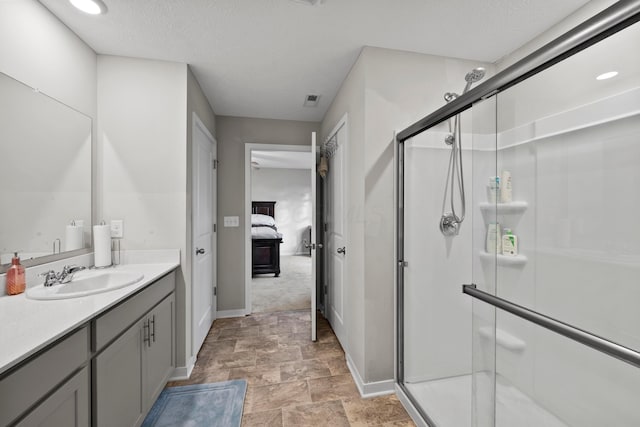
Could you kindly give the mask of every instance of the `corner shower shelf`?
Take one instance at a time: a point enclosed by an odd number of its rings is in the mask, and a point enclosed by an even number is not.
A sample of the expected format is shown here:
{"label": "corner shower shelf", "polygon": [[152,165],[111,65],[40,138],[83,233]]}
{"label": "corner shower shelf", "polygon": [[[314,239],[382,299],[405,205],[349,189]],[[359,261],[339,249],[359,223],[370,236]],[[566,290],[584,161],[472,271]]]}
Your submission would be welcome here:
{"label": "corner shower shelf", "polygon": [[517,267],[524,266],[527,262],[527,257],[524,255],[509,256],[505,255],[488,253],[488,252],[483,251],[479,253],[480,259],[487,262],[493,261],[495,256],[497,259],[497,264],[500,266],[510,266]]}
{"label": "corner shower shelf", "polygon": [[521,214],[528,208],[528,203],[524,201],[515,201],[517,202],[505,203],[492,203],[484,202],[479,204],[479,208],[484,212],[489,212],[497,210],[497,214]]}

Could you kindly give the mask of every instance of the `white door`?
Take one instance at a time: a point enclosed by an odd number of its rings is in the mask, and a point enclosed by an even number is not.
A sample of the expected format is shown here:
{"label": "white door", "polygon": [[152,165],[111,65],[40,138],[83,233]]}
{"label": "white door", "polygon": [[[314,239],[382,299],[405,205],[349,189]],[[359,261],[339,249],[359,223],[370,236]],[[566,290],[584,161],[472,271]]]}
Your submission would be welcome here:
{"label": "white door", "polygon": [[337,131],[332,135],[328,141],[330,156],[328,163],[328,170],[325,181],[325,217],[326,225],[325,240],[327,247],[325,252],[327,288],[325,298],[326,310],[329,321],[338,339],[344,348],[346,348],[345,313],[345,293],[344,282],[345,260],[348,252],[345,246],[345,194],[344,187],[346,125],[343,121]]}
{"label": "white door", "polygon": [[317,193],[316,154],[316,132],[312,132],[311,155],[311,167],[310,171],[311,177],[311,188],[312,220],[310,241],[312,270],[311,279],[311,340],[316,342],[317,324],[317,282],[317,267],[316,263],[317,259],[317,251],[323,247],[317,243],[316,234],[317,226],[316,197]]}
{"label": "white door", "polygon": [[192,266],[192,356],[197,354],[215,318],[216,302],[216,227],[215,223],[216,217],[216,142],[203,124],[194,115],[193,132],[193,207],[192,227],[193,229]]}

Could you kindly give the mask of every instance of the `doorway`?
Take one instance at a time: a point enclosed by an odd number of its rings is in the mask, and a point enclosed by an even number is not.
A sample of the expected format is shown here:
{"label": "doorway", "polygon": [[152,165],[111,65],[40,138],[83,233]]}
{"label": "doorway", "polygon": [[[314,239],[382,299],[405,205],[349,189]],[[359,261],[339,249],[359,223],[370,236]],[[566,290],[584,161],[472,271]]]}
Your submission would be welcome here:
{"label": "doorway", "polygon": [[311,237],[313,205],[311,198],[312,189],[310,173],[315,162],[311,154],[311,147],[258,144],[246,144],[246,196],[247,227],[246,252],[246,280],[245,287],[247,312],[252,313],[261,313],[296,310],[307,310],[311,308],[312,290]]}

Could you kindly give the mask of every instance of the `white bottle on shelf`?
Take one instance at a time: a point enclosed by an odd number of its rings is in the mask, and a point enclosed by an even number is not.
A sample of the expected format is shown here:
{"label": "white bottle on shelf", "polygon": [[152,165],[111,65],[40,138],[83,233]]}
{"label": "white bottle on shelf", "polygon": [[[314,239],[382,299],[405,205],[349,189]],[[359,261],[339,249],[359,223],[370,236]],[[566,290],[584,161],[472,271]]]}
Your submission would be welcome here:
{"label": "white bottle on shelf", "polygon": [[518,237],[512,233],[511,229],[505,228],[502,237],[502,255],[509,256],[518,256]]}
{"label": "white bottle on shelf", "polygon": [[489,203],[495,204],[499,200],[500,188],[500,177],[496,176],[491,176],[493,177],[489,177],[489,182],[487,190],[488,190],[488,199]]}
{"label": "white bottle on shelf", "polygon": [[513,201],[512,190],[512,183],[511,172],[503,169],[502,174],[500,181],[501,185],[500,186],[500,203],[510,203]]}
{"label": "white bottle on shelf", "polygon": [[502,254],[502,238],[500,229],[500,225],[497,223],[489,223],[487,227],[486,244],[486,252],[490,254]]}

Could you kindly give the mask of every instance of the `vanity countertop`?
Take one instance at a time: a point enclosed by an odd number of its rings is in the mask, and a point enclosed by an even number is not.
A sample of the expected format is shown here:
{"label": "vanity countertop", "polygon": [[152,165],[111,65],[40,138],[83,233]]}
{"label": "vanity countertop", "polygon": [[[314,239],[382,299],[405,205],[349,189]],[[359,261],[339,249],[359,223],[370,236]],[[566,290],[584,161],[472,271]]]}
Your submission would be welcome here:
{"label": "vanity countertop", "polygon": [[24,293],[16,296],[0,296],[0,375],[4,372],[68,333],[147,286],[152,282],[180,266],[174,261],[154,264],[127,264],[113,267],[113,271],[132,271],[145,274],[141,281],[125,287],[102,293],[82,297],[56,300],[29,300]]}

